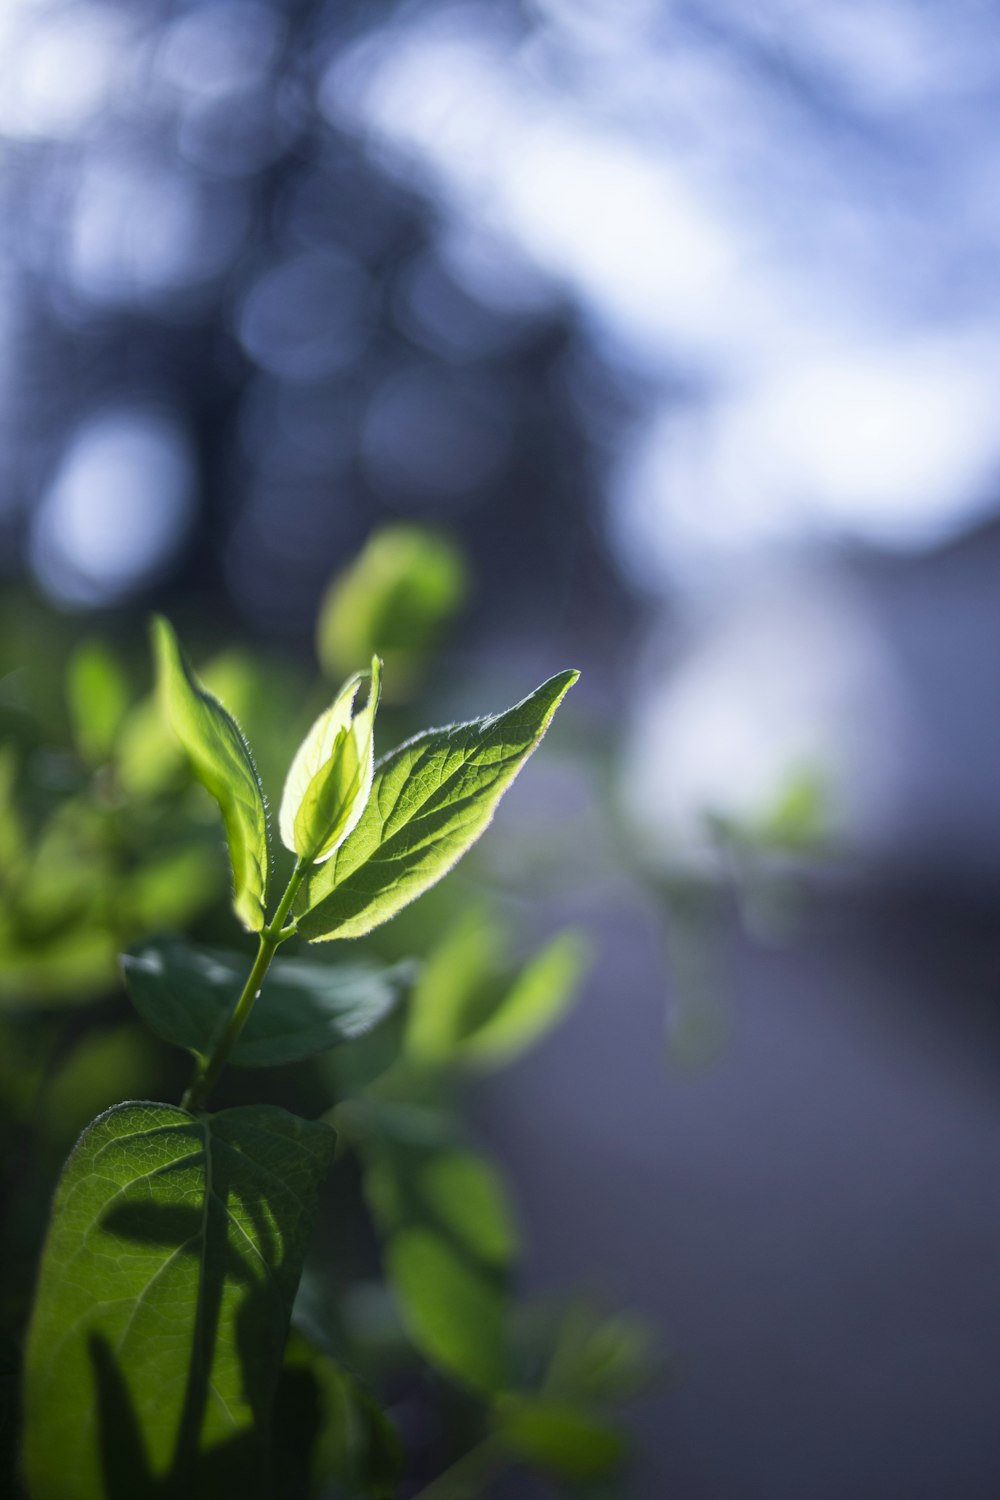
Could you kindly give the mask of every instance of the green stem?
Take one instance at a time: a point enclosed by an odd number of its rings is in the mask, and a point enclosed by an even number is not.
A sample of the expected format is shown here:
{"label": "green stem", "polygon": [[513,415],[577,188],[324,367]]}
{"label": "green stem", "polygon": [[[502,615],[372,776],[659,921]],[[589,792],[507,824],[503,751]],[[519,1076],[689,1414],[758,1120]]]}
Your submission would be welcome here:
{"label": "green stem", "polygon": [[225,1064],[251,1013],[277,948],[294,932],[294,923],[286,927],[284,923],[308,867],[304,861],[298,860],[272,920],[261,931],[257,955],[243,990],[231,1013],[225,1030],[210,1056],[198,1069],[181,1102],[181,1107],[193,1113],[203,1110],[208,1096]]}

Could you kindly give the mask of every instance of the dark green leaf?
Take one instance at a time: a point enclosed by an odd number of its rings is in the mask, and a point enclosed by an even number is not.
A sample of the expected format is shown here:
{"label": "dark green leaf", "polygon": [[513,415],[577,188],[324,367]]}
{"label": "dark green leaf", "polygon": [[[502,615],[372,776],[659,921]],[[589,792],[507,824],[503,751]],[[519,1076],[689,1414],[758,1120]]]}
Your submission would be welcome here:
{"label": "dark green leaf", "polygon": [[334,1132],[271,1107],[241,1108],[198,1119],[171,1105],[128,1103],[105,1113],[84,1133],[64,1171],[55,1199],[27,1349],[25,1467],[31,1500],[213,1500],[224,1492],[244,1499],[270,1495],[266,1437],[291,1309],[321,1182],[333,1158]]}
{"label": "dark green leaf", "polygon": [[443,1238],[423,1227],[412,1227],[392,1235],[386,1250],[386,1266],[401,1315],[415,1346],[435,1366],[480,1390],[496,1391],[505,1384],[507,1373],[504,1321],[504,1295],[494,1280],[460,1257]]}
{"label": "dark green leaf", "polygon": [[[405,962],[386,969],[361,962],[335,966],[305,959],[273,961],[261,994],[228,1060],[242,1067],[276,1066],[297,1061],[366,1033],[389,1013],[414,976],[414,966]],[[174,938],[156,938],[141,944],[120,959],[127,989],[139,1013],[157,1035],[202,1057],[208,1056],[246,982],[252,960],[226,950],[193,948]]]}
{"label": "dark green leaf", "polygon": [[229,846],[234,880],[234,908],[248,930],[259,931],[264,923],[269,866],[266,805],[260,781],[247,743],[233,717],[197,680],[167,620],[156,616],[153,625],[160,691],[171,724],[191,762],[196,776],[220,805]]}
{"label": "dark green leaf", "polygon": [[[301,1426],[304,1406],[312,1428],[308,1472],[314,1492],[332,1482],[347,1495],[369,1497],[373,1500],[393,1500],[400,1482],[403,1454],[397,1431],[374,1397],[356,1376],[318,1349],[297,1329],[293,1329],[286,1352],[283,1380],[298,1376],[295,1404],[289,1390],[284,1424],[292,1438],[294,1421]],[[312,1383],[308,1395],[302,1376]]]}
{"label": "dark green leaf", "polygon": [[565,693],[579,675],[567,670],[551,678],[528,697],[503,714],[420,734],[383,759],[376,769],[371,795],[357,826],[329,860],[310,874],[300,905],[299,932],[311,941],[359,937],[386,921],[442,878],[486,829],[502,795],[540,741]]}

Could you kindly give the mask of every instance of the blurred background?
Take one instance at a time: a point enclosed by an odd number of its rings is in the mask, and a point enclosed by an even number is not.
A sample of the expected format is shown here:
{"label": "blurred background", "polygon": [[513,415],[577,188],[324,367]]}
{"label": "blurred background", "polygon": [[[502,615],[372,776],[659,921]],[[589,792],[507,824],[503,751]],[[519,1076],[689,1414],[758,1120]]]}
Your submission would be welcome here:
{"label": "blurred background", "polygon": [[[430,537],[450,555],[428,663],[396,662],[401,727],[417,673],[424,723],[497,709],[564,665],[583,669],[560,732],[509,796],[483,854],[483,875],[538,942],[567,922],[585,926],[595,955],[579,1006],[534,1052],[470,1095],[478,1133],[510,1175],[526,1238],[520,1285],[541,1295],[583,1284],[649,1320],[669,1351],[671,1378],[629,1409],[639,1500],[842,1500],[842,1496],[978,1500],[1000,1494],[995,1372],[1000,1341],[1000,1013],[1000,421],[1000,65],[994,8],[980,0],[475,0],[5,0],[0,13],[0,545],[4,729],[21,744],[28,696],[83,637],[112,639],[141,681],[148,610],[164,609],[203,656],[237,644],[290,687],[319,673],[339,678],[368,643],[356,607],[329,605],[328,585],[352,566],[382,578],[378,536]],[[283,705],[271,690],[243,713],[248,729]]]}

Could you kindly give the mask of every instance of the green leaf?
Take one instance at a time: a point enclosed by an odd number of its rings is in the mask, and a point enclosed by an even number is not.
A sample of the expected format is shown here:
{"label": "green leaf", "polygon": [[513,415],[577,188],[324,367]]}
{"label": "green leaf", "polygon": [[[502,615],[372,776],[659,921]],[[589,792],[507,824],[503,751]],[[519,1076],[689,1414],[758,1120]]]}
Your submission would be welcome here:
{"label": "green leaf", "polygon": [[430,529],[409,525],[391,525],[374,533],[355,562],[334,580],[322,604],[317,624],[317,652],[325,672],[334,677],[348,670],[352,664],[378,653],[388,661],[390,681],[396,693],[409,688],[438,644],[446,626],[465,601],[469,584],[464,556],[447,537]]}
{"label": "green leaf", "polygon": [[405,1049],[417,1063],[433,1066],[448,1062],[471,1026],[470,1017],[477,1009],[480,998],[500,970],[506,934],[480,906],[467,911],[432,950],[423,966],[408,1008]]}
{"label": "green leaf", "polygon": [[[405,1226],[419,1225],[445,1234],[451,1243],[488,1266],[503,1268],[510,1262],[518,1246],[518,1234],[504,1181],[488,1161],[466,1149],[425,1149],[428,1143],[411,1141],[402,1143],[385,1138],[377,1142],[369,1140],[365,1152],[365,1194],[381,1232],[388,1234]],[[440,1146],[440,1140],[431,1140],[430,1147]]]}
{"label": "green leaf", "polygon": [[547,1398],[509,1397],[500,1404],[498,1428],[500,1438],[514,1457],[567,1479],[580,1481],[606,1475],[619,1467],[625,1450],[621,1433],[572,1404]]}
{"label": "green leaf", "polygon": [[129,702],[128,686],[118,662],[101,642],[91,639],[81,643],[71,655],[67,673],[67,697],[76,743],[85,760],[92,765],[99,765],[109,758]]}
{"label": "green leaf", "polygon": [[648,1324],[628,1313],[609,1316],[600,1312],[588,1300],[580,1299],[568,1304],[553,1338],[551,1361],[544,1381],[547,1394],[587,1403],[630,1399],[649,1387],[662,1372],[663,1361],[654,1332]]}
{"label": "green leaf", "polygon": [[[404,962],[387,969],[361,962],[338,966],[302,959],[273,961],[260,995],[228,1059],[235,1066],[256,1067],[289,1064],[365,1034],[390,1012],[414,976],[413,965]],[[248,957],[225,950],[193,948],[170,937],[148,940],[120,958],[128,993],[143,1019],[162,1039],[185,1048],[201,1058],[209,1056],[244,985],[252,962]]]}
{"label": "green leaf", "polygon": [[416,1347],[435,1366],[477,1389],[490,1392],[503,1388],[507,1375],[503,1293],[494,1280],[459,1256],[446,1241],[429,1229],[414,1226],[393,1234],[386,1249],[386,1266],[401,1317]]}
{"label": "green leaf", "polygon": [[433,1067],[457,1065],[480,1071],[504,1066],[526,1051],[561,1019],[572,1003],[588,960],[588,945],[581,934],[568,929],[530,959],[512,979],[503,980],[499,954],[507,944],[505,931],[480,911],[472,911],[458,923],[431,954],[416,985],[409,1010],[405,1047],[416,1062]]}
{"label": "green leaf", "polygon": [[110,1110],[87,1129],[68,1162],[56,1194],[26,1355],[24,1464],[31,1500],[215,1500],[219,1494],[269,1497],[268,1426],[294,1296],[322,1179],[333,1160],[334,1132],[271,1107],[239,1108],[201,1119],[166,1104],[127,1103]]}
{"label": "green leaf", "polygon": [[387,756],[376,768],[371,795],[357,826],[328,862],[310,874],[300,903],[299,932],[311,941],[358,937],[379,926],[441,879],[486,829],[503,794],[543,736],[558,705],[579,674],[572,670],[559,673],[503,714],[420,734]]}
{"label": "green leaf", "polygon": [[[297,1377],[295,1387],[283,1393],[279,1387],[279,1402],[284,1394],[283,1426],[288,1429],[289,1460],[301,1463],[302,1455],[295,1452],[295,1436],[312,1438],[307,1467],[309,1494],[333,1483],[349,1496],[363,1495],[374,1500],[391,1500],[396,1495],[401,1477],[404,1452],[395,1428],[370,1392],[355,1375],[317,1348],[297,1329],[293,1328],[286,1351],[283,1381],[290,1386],[289,1377]],[[304,1417],[310,1418],[311,1433],[302,1431]]]}
{"label": "green leaf", "polygon": [[462,1041],[458,1049],[458,1059],[466,1065],[482,1070],[505,1066],[526,1051],[560,1020],[571,1006],[589,958],[588,944],[580,933],[568,931],[557,937],[529,961],[489,1015]]}
{"label": "green leaf", "polygon": [[431,1153],[415,1174],[416,1191],[436,1220],[457,1242],[487,1264],[505,1266],[517,1249],[518,1237],[504,1182],[489,1162],[469,1151]]}
{"label": "green leaf", "polygon": [[234,719],[197,680],[168,622],[159,615],[152,621],[160,690],[170,723],[191,761],[196,776],[220,805],[229,846],[234,880],[234,908],[247,930],[258,931],[263,927],[269,866],[266,807],[262,788],[248,745]]}
{"label": "green leaf", "polygon": [[310,864],[326,861],[356,825],[370,793],[374,769],[374,721],[381,689],[381,661],[373,656],[367,702],[361,712],[353,717],[353,703],[364,675],[356,674],[345,683],[333,705],[316,720],[296,753],[286,778],[279,818],[282,840],[288,848]]}

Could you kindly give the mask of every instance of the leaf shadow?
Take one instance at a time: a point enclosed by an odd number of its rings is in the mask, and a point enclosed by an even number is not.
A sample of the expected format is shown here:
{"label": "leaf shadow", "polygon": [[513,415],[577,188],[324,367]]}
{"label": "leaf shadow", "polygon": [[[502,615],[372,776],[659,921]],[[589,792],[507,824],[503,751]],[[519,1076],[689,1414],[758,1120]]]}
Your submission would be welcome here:
{"label": "leaf shadow", "polygon": [[[102,1217],[102,1227],[120,1239],[162,1250],[166,1257],[194,1256],[199,1264],[197,1305],[180,1416],[170,1465],[166,1473],[155,1473],[126,1374],[111,1344],[101,1335],[91,1336],[89,1352],[97,1396],[98,1438],[108,1500],[217,1500],[220,1495],[239,1494],[242,1500],[266,1500],[272,1493],[269,1453],[269,1422],[288,1321],[279,1293],[287,1251],[266,1193],[246,1173],[236,1184],[237,1162],[227,1167],[217,1159],[228,1153],[213,1153],[213,1183],[205,1210],[181,1204],[119,1202]],[[235,1285],[241,1294],[231,1313],[244,1405],[252,1415],[232,1436],[202,1447],[224,1301]],[[240,1224],[244,1245],[232,1229]]]}

